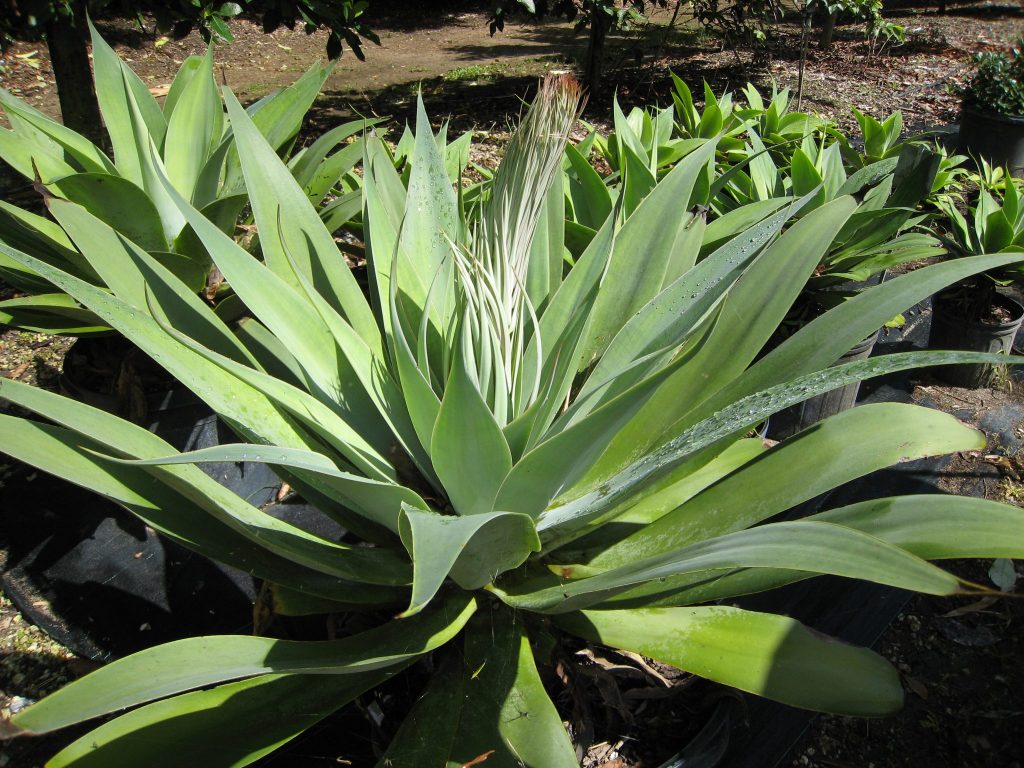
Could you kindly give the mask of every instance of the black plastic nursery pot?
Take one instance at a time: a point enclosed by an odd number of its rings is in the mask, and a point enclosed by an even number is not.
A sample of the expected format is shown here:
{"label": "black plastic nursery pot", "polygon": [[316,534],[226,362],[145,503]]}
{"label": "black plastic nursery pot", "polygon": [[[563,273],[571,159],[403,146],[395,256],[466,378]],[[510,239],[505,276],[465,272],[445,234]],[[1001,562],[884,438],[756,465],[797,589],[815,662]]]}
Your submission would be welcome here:
{"label": "black plastic nursery pot", "polygon": [[[860,388],[860,381],[850,384],[808,399],[799,404],[773,415],[769,423],[768,436],[773,439],[780,440],[791,436],[826,418],[851,408],[856,404]],[[838,365],[867,359],[871,355],[880,334],[880,329],[857,344],[833,364]]]}
{"label": "black plastic nursery pot", "polygon": [[960,126],[960,150],[968,153],[975,157],[985,158],[993,166],[1008,167],[1012,175],[1024,178],[1024,116],[1012,116],[990,111],[979,110],[969,105],[963,104]]}
{"label": "black plastic nursery pot", "polygon": [[[971,320],[958,311],[954,304],[937,297],[934,303],[929,345],[932,350],[960,350],[1004,354],[1010,354],[1017,334],[1024,320],[1024,305],[1004,294],[996,293],[995,304],[1009,313],[1010,319],[1003,322],[993,323]],[[999,381],[1004,371],[1002,366],[987,364],[969,364],[937,367],[934,372],[937,377],[954,386],[969,388],[987,387]]]}

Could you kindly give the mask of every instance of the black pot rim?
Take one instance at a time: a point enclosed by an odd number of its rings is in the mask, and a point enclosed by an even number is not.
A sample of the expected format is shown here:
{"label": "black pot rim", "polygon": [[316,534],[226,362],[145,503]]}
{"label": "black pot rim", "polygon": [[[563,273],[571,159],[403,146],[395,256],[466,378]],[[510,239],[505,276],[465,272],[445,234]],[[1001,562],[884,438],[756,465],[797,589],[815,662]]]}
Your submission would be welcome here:
{"label": "black pot rim", "polygon": [[962,115],[969,115],[996,122],[1004,123],[1024,128],[1024,115],[1010,115],[991,110],[987,110],[979,108],[966,101],[962,103]]}
{"label": "black pot rim", "polygon": [[1013,313],[1013,318],[1008,321],[994,324],[968,320],[964,317],[948,310],[949,304],[942,301],[940,297],[936,297],[935,302],[936,307],[942,307],[952,320],[968,325],[986,329],[994,332],[998,331],[1009,330],[1024,321],[1024,304],[1003,293],[996,293],[996,301]]}

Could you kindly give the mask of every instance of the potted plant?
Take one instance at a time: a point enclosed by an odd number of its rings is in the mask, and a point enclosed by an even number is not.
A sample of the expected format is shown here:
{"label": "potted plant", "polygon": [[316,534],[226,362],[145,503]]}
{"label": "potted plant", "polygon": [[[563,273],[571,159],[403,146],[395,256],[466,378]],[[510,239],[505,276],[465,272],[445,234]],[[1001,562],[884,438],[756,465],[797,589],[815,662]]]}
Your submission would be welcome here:
{"label": "potted plant", "polygon": [[[934,302],[930,341],[930,348],[970,350],[1008,354],[1024,317],[1024,305],[1001,290],[1020,277],[1020,269],[1012,268],[977,275],[938,295]],[[1024,252],[1024,203],[1019,182],[1008,175],[997,184],[989,181],[990,173],[975,177],[980,187],[976,201],[967,207],[967,215],[963,215],[952,200],[940,200],[938,206],[945,215],[950,230],[941,237],[954,256]],[[942,378],[958,386],[971,387],[989,386],[996,380],[1000,367],[989,364],[964,366],[955,371],[938,371]]]}
{"label": "potted plant", "polygon": [[976,72],[964,94],[960,131],[961,148],[976,156],[987,158],[994,165],[1008,167],[1010,173],[1018,177],[1024,176],[1024,37],[1020,37],[1011,52],[987,52],[975,56]]}

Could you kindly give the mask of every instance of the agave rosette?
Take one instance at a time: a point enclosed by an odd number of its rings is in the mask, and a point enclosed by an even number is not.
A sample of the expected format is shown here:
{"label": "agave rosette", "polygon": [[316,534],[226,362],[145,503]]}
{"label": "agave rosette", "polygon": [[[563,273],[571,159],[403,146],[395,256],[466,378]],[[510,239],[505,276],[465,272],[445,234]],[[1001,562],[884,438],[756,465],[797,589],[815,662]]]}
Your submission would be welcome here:
{"label": "agave rosette", "polygon": [[[207,290],[211,260],[164,184],[232,236],[249,203],[231,127],[214,78],[213,45],[205,55],[186,57],[160,105],[150,90],[91,26],[97,96],[112,150],[112,158],[91,141],[0,88],[0,106],[12,128],[0,128],[0,158],[44,193],[74,202],[150,253],[195,292]],[[302,121],[333,67],[316,64],[294,83],[252,104],[246,112],[277,154],[287,157],[290,171],[333,232],[361,209],[352,171],[363,155],[358,135],[380,120],[357,120],[337,126],[310,145],[292,152]],[[81,335],[109,332],[111,328],[37,273],[0,254],[0,278],[28,295],[0,302],[0,323],[36,332]],[[101,287],[102,280],[65,232],[48,218],[0,200],[0,242],[31,253]],[[332,190],[338,198],[325,202]]]}
{"label": "agave rosette", "polygon": [[[896,711],[903,697],[896,671],[874,652],[830,641],[789,618],[718,605],[714,601],[824,573],[859,578],[931,594],[956,594],[962,584],[927,559],[1024,556],[1022,511],[992,502],[943,496],[892,498],[836,509],[799,522],[765,522],[806,499],[899,460],[982,447],[983,435],[941,412],[903,404],[870,405],[839,415],[769,450],[745,434],[774,411],[853,380],[919,365],[993,359],[974,353],[912,353],[828,369],[843,352],[900,310],[954,281],[1019,257],[980,257],[932,266],[867,291],[818,318],[765,356],[758,355],[857,204],[841,196],[793,220],[810,197],[794,200],[699,260],[688,204],[717,148],[710,138],[681,160],[625,219],[617,205],[571,268],[566,265],[561,158],[580,95],[574,81],[554,75],[545,81],[482,201],[468,211],[420,107],[407,188],[378,137],[366,137],[363,192],[369,287],[363,294],[303,190],[231,94],[225,96],[265,259],[246,252],[164,181],[164,189],[252,314],[255,331],[240,337],[153,257],[74,203],[53,199],[52,214],[111,288],[106,292],[28,253],[1,245],[3,254],[44,276],[141,347],[209,404],[246,443],[181,454],[152,433],[92,407],[2,379],[0,396],[49,420],[0,416],[4,452],[119,502],[172,540],[267,580],[282,612],[373,611],[380,625],[337,641],[307,643],[248,636],[205,637],[171,643],[116,661],[15,715],[11,730],[41,733],[125,710],[55,756],[50,766],[133,766],[172,755],[176,764],[238,766],[255,760],[428,653],[437,652],[437,673],[380,762],[385,766],[487,765],[576,766],[575,750],[537,671],[549,661],[538,638],[554,631],[633,651],[731,686],[803,708],[870,716]],[[224,459],[268,462],[349,534],[332,541],[276,519],[217,484],[195,465]]]}

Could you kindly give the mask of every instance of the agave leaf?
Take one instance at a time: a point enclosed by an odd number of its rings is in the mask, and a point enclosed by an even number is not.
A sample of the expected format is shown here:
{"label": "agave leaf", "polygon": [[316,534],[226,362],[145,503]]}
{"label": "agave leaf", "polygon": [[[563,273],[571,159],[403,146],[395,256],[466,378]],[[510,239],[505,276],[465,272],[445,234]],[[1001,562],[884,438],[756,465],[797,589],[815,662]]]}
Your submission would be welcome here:
{"label": "agave leaf", "polygon": [[241,362],[255,363],[230,330],[190,288],[177,279],[161,261],[138,247],[119,232],[80,206],[57,200],[50,200],[49,210],[77,245],[114,296],[136,309],[152,315],[161,322],[172,324],[198,341]]}
{"label": "agave leaf", "polygon": [[8,325],[32,332],[81,336],[100,333],[109,333],[111,329],[90,311],[81,307],[74,299],[63,293],[38,294],[0,301],[0,326]]}
{"label": "agave leaf", "polygon": [[[321,135],[310,145],[297,154],[288,165],[298,184],[308,190],[314,178],[321,175],[320,170],[328,156],[347,139],[357,134],[367,132],[370,128],[383,122],[383,118],[352,121],[341,124]],[[340,173],[333,179],[336,181]]]}
{"label": "agave leaf", "polygon": [[428,505],[415,491],[397,484],[370,479],[341,470],[323,454],[308,450],[239,443],[233,443],[168,456],[145,459],[122,459],[104,455],[105,460],[136,466],[161,466],[210,462],[255,462],[311,472],[325,479],[325,483],[340,496],[342,501],[358,510],[371,520],[397,533],[400,510],[405,506],[427,511]]}
{"label": "agave leaf", "polygon": [[164,158],[168,178],[181,195],[191,201],[196,201],[195,190],[204,165],[221,140],[224,120],[223,108],[217,89],[213,72],[213,46],[211,45],[201,63],[175,97],[170,113],[165,111],[168,120]]}
{"label": "agave leaf", "polygon": [[458,768],[481,759],[498,768],[575,768],[578,764],[571,742],[539,676],[526,632],[509,610],[481,612],[466,627],[464,654],[452,654],[437,673],[390,745],[377,768],[420,768],[424,766]]}
{"label": "agave leaf", "polygon": [[[104,460],[95,452],[101,445],[66,429],[3,416],[5,433],[18,440],[5,444],[4,451],[15,458],[103,496],[123,506],[158,531],[190,549],[246,572],[326,598],[355,601],[355,597],[371,603],[404,599],[407,591],[394,587],[357,584],[299,564],[283,556],[274,549],[270,539],[254,545],[252,540],[209,514],[206,510],[164,484],[157,482],[144,469],[120,466]],[[0,388],[0,395],[23,406],[38,405],[7,384]]]}
{"label": "agave leaf", "polygon": [[[155,466],[148,470],[156,479],[167,484],[222,523],[258,546],[270,547],[279,554],[307,567],[350,580],[391,585],[408,583],[408,567],[389,550],[354,547],[334,543],[265,514],[219,484],[195,466]],[[159,437],[138,426],[81,403],[49,393],[30,392],[28,387],[0,379],[0,396],[29,409],[41,413],[90,440],[100,440],[132,458],[153,458],[173,454],[173,448]],[[60,467],[48,465],[47,471],[60,471]]]}
{"label": "agave leaf", "polygon": [[[388,460],[363,438],[361,434],[329,407],[303,389],[292,385],[287,381],[249,367],[199,345],[187,337],[167,327],[168,333],[198,355],[232,376],[236,382],[259,392],[278,408],[291,415],[311,433],[332,447],[354,467],[371,478],[385,480],[394,478],[395,470]],[[310,447],[310,440],[304,436],[301,444],[291,447]],[[280,445],[286,441],[278,440],[275,444]]]}
{"label": "agave leaf", "polygon": [[401,615],[408,616],[421,611],[433,597],[449,575],[465,590],[477,589],[495,580],[499,574],[522,564],[530,554],[540,550],[540,541],[530,518],[519,513],[493,512],[465,516],[445,515],[403,504],[400,525],[402,540],[413,562],[413,588],[409,608]]}
{"label": "agave leaf", "polygon": [[[939,495],[917,495],[872,500],[816,514],[805,519],[835,523],[856,529],[900,547],[919,557],[932,560],[983,557],[1024,558],[1024,511],[1006,504],[980,499]],[[604,603],[600,607],[623,608],[662,605],[684,605],[720,600],[779,587],[808,578],[806,572],[759,568],[697,573],[680,579],[668,579],[655,594],[646,589],[641,597],[627,592]]]}
{"label": "agave leaf", "polygon": [[[20,174],[28,179],[40,178],[44,184],[50,186],[54,180],[75,173],[77,169],[57,154],[55,148],[40,148],[36,142],[26,138],[11,130],[0,126],[0,157]],[[59,191],[59,187],[55,185],[50,187],[52,191]]]}
{"label": "agave leaf", "polygon": [[[265,675],[159,701],[132,711],[98,727],[64,749],[48,762],[49,768],[133,768],[152,761],[154,755],[174,755],[173,759],[197,768],[241,768],[272,752],[357,697],[401,671],[402,664],[387,669],[354,675]],[[248,723],[246,728],[237,728],[239,722]]]}
{"label": "agave leaf", "polygon": [[883,403],[858,407],[832,416],[770,450],[694,498],[594,558],[590,565],[601,568],[617,567],[635,559],[749,527],[852,480],[895,463],[935,455],[983,448],[986,441],[984,434],[939,411],[898,403]]}
{"label": "agave leaf", "polygon": [[567,190],[578,222],[593,230],[598,230],[607,219],[612,210],[612,200],[608,189],[601,178],[578,149],[570,144],[566,146],[566,155],[570,164]]}
{"label": "agave leaf", "polygon": [[530,262],[526,277],[526,290],[531,303],[540,313],[550,297],[556,292],[561,283],[564,268],[565,214],[565,198],[562,174],[556,174],[550,187],[547,191],[531,247]]}
{"label": "agave leaf", "polygon": [[132,70],[124,64],[113,50],[102,38],[90,21],[89,26],[92,42],[93,64],[97,97],[114,153],[115,164],[122,177],[146,189],[144,166],[149,141],[158,150],[162,147],[167,126],[165,116],[145,85]]}
{"label": "agave leaf", "polygon": [[31,141],[33,137],[51,142],[64,153],[65,161],[79,165],[83,171],[110,174],[115,171],[114,166],[102,151],[86,138],[11,95],[7,90],[0,88],[0,104],[16,132]]}
{"label": "agave leaf", "polygon": [[515,608],[547,613],[560,613],[587,608],[630,589],[633,595],[659,591],[661,579],[713,570],[741,568],[767,568],[803,571],[809,575],[826,574],[866,580],[928,594],[953,595],[958,589],[958,579],[899,548],[855,530],[831,523],[805,522],[773,523],[729,534],[626,564],[617,568],[557,585],[518,592],[513,584],[507,592],[500,586],[492,588],[503,601]]}
{"label": "agave leaf", "polygon": [[729,241],[746,234],[748,230],[786,205],[793,203],[790,197],[779,197],[740,206],[708,222],[701,247],[699,258],[703,258]]}
{"label": "agave leaf", "polygon": [[806,198],[763,220],[742,235],[733,238],[661,291],[623,325],[585,382],[561,424],[571,423],[607,399],[609,390],[598,398],[588,399],[589,395],[608,382],[615,382],[615,389],[620,389],[626,381],[637,379],[644,372],[643,368],[636,370],[627,378],[624,374],[625,369],[642,356],[664,347],[682,342],[700,319],[733,284],[743,270],[762,248],[781,232],[783,226],[806,203]]}
{"label": "agave leaf", "polygon": [[682,505],[702,491],[762,454],[768,448],[760,438],[739,439],[713,459],[695,471],[686,474],[679,480],[656,492],[634,505],[625,505],[624,511],[613,510],[604,517],[593,522],[591,532],[574,541],[571,545],[558,550],[558,559],[564,562],[587,563],[596,556],[641,528]]}
{"label": "agave leaf", "polygon": [[924,559],[983,558],[1024,558],[1024,511],[1017,507],[983,499],[934,495],[909,495],[867,501],[819,513],[807,519],[831,522],[864,531],[901,547]]}
{"label": "agave leaf", "polygon": [[430,454],[433,467],[441,481],[455,510],[461,515],[473,515],[492,512],[499,487],[512,468],[511,451],[501,429],[473,381],[467,354],[471,354],[468,328],[466,328],[446,385],[431,438]]}
{"label": "agave leaf", "polygon": [[269,674],[352,675],[397,665],[440,647],[456,636],[477,609],[475,598],[461,593],[411,619],[399,619],[339,640],[319,642],[292,641],[250,636],[228,635],[191,638],[164,644],[120,659],[50,695],[17,715],[11,723],[27,733],[41,734],[127,708],[226,681]]}
{"label": "agave leaf", "polygon": [[808,373],[831,365],[856,344],[874,332],[892,318],[894,310],[910,307],[955,282],[982,272],[1024,261],[1024,254],[1009,254],[955,259],[922,268],[861,292],[806,325],[701,406],[699,410],[690,414],[685,423],[691,423],[744,396],[767,388],[800,374]]}
{"label": "agave leaf", "polygon": [[[277,154],[283,155],[298,133],[303,119],[313,103],[334,66],[333,62],[326,65],[319,63],[314,64],[297,81],[249,106],[246,110],[255,126]],[[229,133],[222,141],[217,154],[224,153],[224,172],[223,195],[243,193],[246,186],[233,136]]]}
{"label": "agave leaf", "polygon": [[165,119],[169,122],[173,114],[174,109],[177,102],[197,72],[203,69],[206,56],[202,55],[190,55],[183,60],[176,74],[164,99],[162,107]]}
{"label": "agave leaf", "polygon": [[[449,280],[444,276],[452,269],[451,249],[450,242],[460,242],[457,199],[444,167],[444,159],[435,141],[422,102],[418,97],[415,143],[404,209],[405,213],[399,228],[402,258],[399,274],[401,291],[409,293],[410,303],[403,302],[403,309],[423,311],[430,286],[437,280],[447,289]],[[449,303],[447,294],[439,302],[434,302],[435,311],[429,316],[433,332],[442,334],[446,321],[445,308]],[[410,318],[417,325],[421,322],[418,312]],[[415,274],[415,279],[405,280],[405,271]]]}
{"label": "agave leaf", "polygon": [[78,173],[57,180],[62,196],[86,209],[99,220],[107,224],[147,251],[168,251],[168,244],[159,212],[145,192],[137,185],[119,176],[99,173]]}
{"label": "agave leaf", "polygon": [[[582,357],[585,365],[601,355],[628,319],[661,291],[677,238],[688,222],[689,216],[678,216],[679,200],[688,200],[698,176],[703,173],[708,159],[713,156],[716,142],[708,142],[677,165],[657,186],[629,218],[615,238],[614,244],[597,298],[592,309],[592,319]],[[639,254],[646,254],[643,268],[638,270],[636,260]]]}
{"label": "agave leaf", "polygon": [[[380,347],[379,329],[357,284],[335,243],[301,188],[230,92],[225,92],[225,98],[240,154],[247,187],[260,234],[260,241],[267,266],[282,280],[294,289],[300,289],[301,283],[294,271],[293,261],[316,290],[357,332],[372,350]],[[236,281],[225,273],[234,287]],[[281,211],[287,211],[287,217],[282,216]]]}
{"label": "agave leaf", "polygon": [[801,219],[754,260],[732,287],[724,300],[718,320],[708,340],[687,366],[681,367],[647,402],[620,433],[588,475],[587,482],[599,481],[612,475],[617,469],[638,458],[673,433],[666,427],[742,372],[763,347],[791,307],[802,287],[855,205],[851,198],[841,198],[817,209]]}
{"label": "agave leaf", "polygon": [[901,709],[904,695],[897,671],[884,658],[869,650],[839,642],[812,631],[790,617],[746,611],[726,606],[616,611],[591,611],[557,617],[556,624],[590,641],[630,650],[711,680],[793,706],[819,711],[867,717],[889,715]]}
{"label": "agave leaf", "polygon": [[680,367],[688,364],[690,358],[706,339],[706,332],[687,353],[680,355],[677,359],[567,428],[541,442],[518,461],[508,474],[501,486],[496,501],[497,508],[522,512],[536,518],[559,493],[571,487],[590,467],[633,415],[638,411],[657,388]]}
{"label": "agave leaf", "polygon": [[871,377],[922,366],[978,362],[1013,364],[1017,358],[979,353],[957,352],[923,352],[892,355],[842,365],[811,373],[735,401],[706,419],[683,431],[660,448],[647,454],[607,481],[575,499],[554,504],[540,516],[538,527],[546,541],[573,536],[570,532],[635,496],[641,488],[652,490],[651,481],[664,476],[700,451],[759,423],[772,414],[822,392]]}
{"label": "agave leaf", "polygon": [[627,142],[620,147],[620,160],[622,164],[622,185],[621,189],[622,201],[622,213],[625,218],[629,218],[648,195],[656,188],[658,181],[648,166],[649,162],[645,153],[642,157],[634,151]]}

